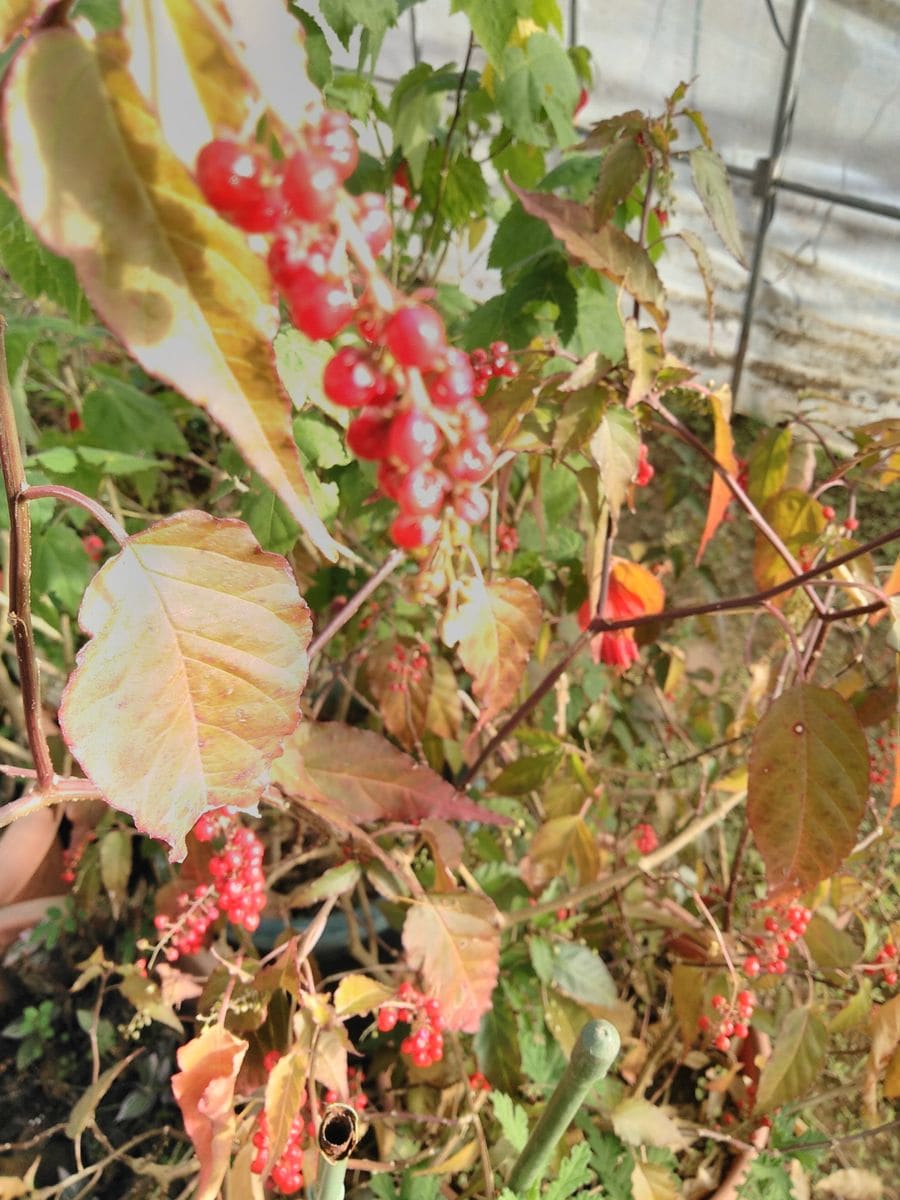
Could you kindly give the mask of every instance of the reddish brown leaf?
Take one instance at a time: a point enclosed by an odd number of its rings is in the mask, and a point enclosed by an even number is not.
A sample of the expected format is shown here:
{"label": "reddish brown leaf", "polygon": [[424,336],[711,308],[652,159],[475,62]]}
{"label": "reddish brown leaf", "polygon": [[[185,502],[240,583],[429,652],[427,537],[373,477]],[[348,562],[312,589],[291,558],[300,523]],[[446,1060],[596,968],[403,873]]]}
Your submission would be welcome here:
{"label": "reddish brown leaf", "polygon": [[228,1167],[236,1124],[233,1105],[235,1081],[247,1050],[247,1043],[217,1025],[206,1028],[197,1038],[180,1047],[177,1052],[179,1071],[172,1078],[173,1093],[182,1113],[185,1129],[193,1144],[200,1165],[195,1200],[215,1200]]}
{"label": "reddish brown leaf", "polygon": [[126,52],[119,38],[105,37],[91,47],[69,28],[52,28],[35,35],[18,53],[5,84],[5,124],[10,172],[20,210],[44,242],[71,261],[95,309],[146,370],[168,381],[216,419],[326,557],[334,560],[342,550],[328,533],[313,506],[292,433],[290,405],[275,368],[271,341],[278,325],[266,263],[249,249],[245,238],[206,205],[191,176],[164,141],[158,125],[123,65]]}
{"label": "reddish brown leaf", "polygon": [[[725,385],[709,397],[714,423],[714,451],[717,462],[734,478],[738,473],[738,465],[734,451],[734,444],[730,424],[732,401],[730,388]],[[706,547],[721,523],[733,496],[727,485],[718,473],[713,473],[706,523],[694,561],[699,565]]]}
{"label": "reddish brown leaf", "polygon": [[864,733],[852,706],[835,692],[803,683],[783,694],[771,707],[756,729],[749,765],[748,817],[757,845],[766,865],[770,893],[787,896],[809,889],[833,873],[853,847],[868,795],[869,757]]}
{"label": "reddish brown leaf", "polygon": [[483,1015],[490,1008],[492,995],[498,976],[500,937],[496,908],[485,896],[457,892],[433,896],[412,903],[403,928],[403,944],[412,967],[422,971],[427,991],[435,995],[441,1002],[444,1025],[447,1029],[475,1033]]}
{"label": "reddish brown leaf", "polygon": [[443,639],[448,646],[458,645],[458,654],[463,665],[473,678],[473,691],[483,704],[482,724],[513,701],[541,628],[542,610],[539,596],[531,585],[520,579],[495,579],[489,584],[479,577],[472,577],[460,586],[455,608],[450,610],[444,620]]}
{"label": "reddish brown leaf", "polygon": [[376,733],[336,722],[324,723],[304,722],[286,742],[283,755],[272,765],[272,779],[285,793],[325,802],[356,822],[393,821],[411,822],[431,817],[499,825],[508,823],[507,819],[471,802],[428,767],[420,765]]}
{"label": "reddish brown leaf", "polygon": [[306,681],[311,621],[286,560],[262,551],[244,524],[189,511],[164,520],[133,536],[93,579],[84,597],[79,622],[92,640],[81,650],[63,697],[59,718],[67,743],[86,773],[113,806],[130,813],[142,831],[170,842],[173,859],[182,860],[186,852],[185,835],[203,812],[224,805],[253,809],[268,781],[270,764],[299,720],[299,696]]}
{"label": "reddish brown leaf", "polygon": [[611,223],[595,228],[589,207],[547,193],[529,192],[507,181],[510,188],[518,197],[527,213],[546,222],[554,235],[561,240],[571,255],[622,287],[651,313],[660,328],[664,328],[668,321],[665,291],[653,263],[645,249]]}

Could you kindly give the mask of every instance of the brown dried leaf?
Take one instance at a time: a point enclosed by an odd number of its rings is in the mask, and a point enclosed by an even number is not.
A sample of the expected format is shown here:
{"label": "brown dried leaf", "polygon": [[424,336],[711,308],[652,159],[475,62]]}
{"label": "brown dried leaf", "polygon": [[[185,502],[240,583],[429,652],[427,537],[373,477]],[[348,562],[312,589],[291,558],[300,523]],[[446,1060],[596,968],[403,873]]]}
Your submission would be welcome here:
{"label": "brown dried leaf", "polygon": [[201,1167],[194,1200],[215,1200],[229,1164],[236,1122],[233,1104],[236,1078],[247,1050],[247,1043],[217,1025],[207,1028],[196,1038],[180,1047],[177,1052],[179,1071],[172,1078],[172,1089],[182,1114],[186,1131],[192,1142]]}
{"label": "brown dried leaf", "polygon": [[262,551],[244,524],[190,511],[165,519],[129,539],[118,554],[104,564],[87,589],[78,619],[91,640],[80,652],[63,696],[59,719],[69,748],[110,804],[131,814],[140,830],[170,843],[176,861],[186,856],[185,836],[202,812],[226,805],[253,809],[268,780],[270,764],[299,720],[299,696],[306,681],[311,621],[286,560]]}

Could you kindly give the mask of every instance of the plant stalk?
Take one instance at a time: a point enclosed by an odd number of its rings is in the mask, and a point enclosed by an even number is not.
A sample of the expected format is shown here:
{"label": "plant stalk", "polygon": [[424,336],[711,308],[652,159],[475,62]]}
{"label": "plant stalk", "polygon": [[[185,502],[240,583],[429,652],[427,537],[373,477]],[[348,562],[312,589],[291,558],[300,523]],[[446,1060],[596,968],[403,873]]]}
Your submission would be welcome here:
{"label": "plant stalk", "polygon": [[589,1021],[583,1028],[573,1050],[570,1061],[545,1107],[511,1173],[508,1186],[516,1194],[526,1193],[533,1183],[542,1178],[555,1147],[581,1106],[590,1088],[607,1074],[619,1051],[620,1039],[616,1028],[606,1020]]}
{"label": "plant stalk", "polygon": [[10,519],[9,552],[9,619],[13,632],[18,665],[27,736],[36,771],[38,790],[50,788],[54,774],[48,743],[43,729],[39,674],[31,621],[31,529],[29,513],[23,499],[27,484],[9,382],[5,349],[6,320],[0,315],[0,462]]}
{"label": "plant stalk", "polygon": [[334,1103],[327,1106],[324,1111],[317,1138],[319,1150],[316,1196],[316,1200],[344,1200],[347,1159],[354,1149],[358,1139],[358,1115],[351,1106],[341,1103]]}

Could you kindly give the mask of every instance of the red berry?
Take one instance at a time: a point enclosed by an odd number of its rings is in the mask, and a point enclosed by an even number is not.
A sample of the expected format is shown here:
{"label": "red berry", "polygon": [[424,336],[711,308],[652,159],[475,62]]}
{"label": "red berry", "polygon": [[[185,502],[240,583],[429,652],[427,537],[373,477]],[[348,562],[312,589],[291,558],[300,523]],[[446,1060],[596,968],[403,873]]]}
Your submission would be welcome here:
{"label": "red berry", "polygon": [[759,958],[754,955],[750,955],[744,960],[743,967],[744,972],[748,977],[753,978],[759,975],[761,970],[761,964]]}
{"label": "red berry", "polygon": [[828,521],[832,521],[835,516],[835,510],[832,506],[824,505],[822,507],[822,516]]}
{"label": "red berry", "polygon": [[843,523],[845,529],[849,532],[853,532],[857,530],[859,526],[859,520],[855,517],[847,517]]}
{"label": "red berry", "polygon": [[772,916],[767,916],[764,922],[764,928],[770,932],[777,932],[780,928],[779,922]]}
{"label": "red berry", "polygon": [[79,412],[75,409],[67,410],[66,418],[68,429],[72,432],[76,432],[83,428],[83,421]]}
{"label": "red berry", "polygon": [[398,1021],[398,1011],[394,1008],[383,1007],[379,1010],[377,1020],[377,1027],[379,1032],[386,1033],[394,1029]]}
{"label": "red berry", "polygon": [[392,420],[379,410],[370,408],[365,410],[349,424],[346,434],[346,443],[351,452],[359,458],[369,461],[381,460],[387,456],[388,437]]}
{"label": "red berry", "polygon": [[330,217],[334,209],[340,183],[340,177],[337,168],[329,155],[317,149],[302,149],[295,152],[285,163],[282,185],[284,196],[292,211],[303,221],[320,222]]}
{"label": "red berry", "polygon": [[438,358],[445,353],[446,336],[442,319],[434,309],[422,304],[412,304],[397,310],[389,319],[385,327],[385,338],[387,345],[397,362],[404,366],[428,370],[433,369]]}
{"label": "red berry", "polygon": [[396,502],[400,488],[407,474],[406,470],[393,464],[386,460],[382,460],[379,464],[377,475],[378,486],[385,496]]}
{"label": "red berry", "polygon": [[453,479],[471,482],[480,482],[485,478],[494,462],[494,451],[489,441],[482,434],[470,439],[465,439],[448,454],[445,467]]}
{"label": "red berry", "polygon": [[396,491],[395,498],[401,509],[407,514],[420,514],[437,515],[443,506],[448,484],[446,476],[430,464],[422,464],[410,469],[403,477]]}
{"label": "red berry", "polygon": [[890,986],[896,985],[898,979],[898,972],[895,970],[886,970],[884,973],[884,982]]}
{"label": "red berry", "polygon": [[95,534],[88,534],[81,538],[83,548],[87,556],[94,562],[98,562],[104,549],[104,543],[102,538]]}
{"label": "red berry", "polygon": [[276,194],[264,184],[265,161],[259,152],[228,139],[215,139],[202,148],[197,159],[196,169],[198,184],[208,202],[218,211],[244,228],[264,232],[274,228],[280,215],[280,204],[273,204]]}
{"label": "red berry", "polygon": [[435,541],[440,530],[440,522],[436,517],[428,515],[418,516],[400,513],[393,521],[390,528],[390,535],[395,545],[404,549],[416,549],[429,545]]}
{"label": "red berry", "polygon": [[459,418],[461,431],[464,437],[476,439],[478,434],[484,433],[487,429],[489,422],[487,414],[482,406],[474,399],[467,399],[460,402],[457,409],[457,414]]}
{"label": "red berry", "polygon": [[326,110],[321,117],[315,137],[317,147],[330,159],[336,170],[340,181],[346,180],[355,170],[359,157],[358,143],[350,124],[350,118],[346,112],[335,110]]}
{"label": "red berry", "polygon": [[727,1052],[730,1048],[730,1038],[724,1034],[720,1034],[715,1038],[714,1043],[715,1048],[723,1052]]}
{"label": "red berry", "polygon": [[790,951],[789,945],[782,941],[780,941],[776,944],[775,951],[778,958],[784,960],[788,958]]}
{"label": "red berry", "polygon": [[755,1003],[755,996],[750,990],[744,990],[738,993],[737,1000],[739,1006],[752,1008]]}
{"label": "red berry", "polygon": [[460,402],[471,398],[474,392],[475,378],[468,356],[453,347],[446,352],[446,365],[443,370],[429,377],[425,382],[432,401],[439,407],[451,409],[456,407]]}
{"label": "red berry", "polygon": [[361,233],[366,241],[373,256],[379,256],[389,243],[393,232],[392,224],[385,198],[379,193],[364,193],[356,199],[358,225]]}
{"label": "red berry", "polygon": [[742,1022],[734,1023],[733,1032],[735,1037],[742,1039],[747,1038],[749,1031],[748,1026]]}
{"label": "red berry", "polygon": [[414,466],[434,458],[440,446],[441,434],[437,425],[428,415],[414,408],[410,408],[396,414],[392,420],[389,438],[389,451],[390,457],[410,467]]}
{"label": "red berry", "polygon": [[307,267],[303,272],[298,274],[286,294],[293,323],[299,330],[314,340],[330,339],[347,326],[353,318],[355,302],[344,281],[335,276],[320,277]]}
{"label": "red berry", "polygon": [[582,87],[580,91],[579,96],[573,111],[573,118],[577,116],[582,111],[589,101],[589,93],[586,87]]}
{"label": "red berry", "polygon": [[326,394],[334,403],[346,407],[360,407],[372,401],[377,395],[380,381],[379,374],[366,354],[352,346],[345,346],[338,350],[326,365],[323,375],[323,388]]}
{"label": "red berry", "polygon": [[713,1008],[718,1011],[724,1010],[727,1006],[727,1000],[725,996],[721,994],[714,994],[711,999],[711,1003]]}
{"label": "red berry", "polygon": [[464,486],[456,490],[453,502],[454,511],[460,519],[471,525],[479,525],[487,517],[489,510],[489,500],[484,491],[478,485],[472,485]]}
{"label": "red berry", "polygon": [[698,1028],[704,1032],[708,1031],[711,1025],[710,1017],[702,1013],[698,1018]]}

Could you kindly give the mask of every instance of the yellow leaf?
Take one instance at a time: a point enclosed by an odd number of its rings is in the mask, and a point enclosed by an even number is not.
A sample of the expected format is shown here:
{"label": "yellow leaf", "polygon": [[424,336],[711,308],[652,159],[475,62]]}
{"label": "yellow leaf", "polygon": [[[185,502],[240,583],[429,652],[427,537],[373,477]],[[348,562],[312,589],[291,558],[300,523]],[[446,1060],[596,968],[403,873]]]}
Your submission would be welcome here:
{"label": "yellow leaf", "polygon": [[[640,600],[644,610],[648,614],[653,615],[662,611],[665,605],[665,595],[663,586],[659,581],[648,569],[637,563],[616,558],[611,569],[611,577]],[[611,614],[609,619],[614,619]]]}
{"label": "yellow leaf", "polygon": [[540,598],[533,587],[522,579],[498,579],[487,584],[480,578],[472,578],[460,587],[461,598],[444,619],[443,638],[448,646],[458,645],[458,653],[463,666],[473,677],[473,691],[483,704],[481,723],[487,721],[511,702],[521,682],[541,628],[542,612]]}
{"label": "yellow leaf", "polygon": [[20,210],[44,242],[71,261],[94,307],[144,369],[166,380],[211,415],[283,502],[319,550],[332,561],[342,552],[315,511],[292,433],[290,404],[279,383],[271,342],[278,324],[265,262],[248,248],[245,238],[206,206],[191,176],[163,140],[159,126],[123,65],[126,52],[120,38],[108,36],[89,47],[69,28],[50,28],[32,36],[16,57],[5,86],[8,164]]}
{"label": "yellow leaf", "polygon": [[63,697],[59,718],[70,750],[110,804],[131,814],[140,830],[170,843],[174,860],[186,854],[185,835],[203,812],[225,805],[252,809],[269,780],[269,767],[299,720],[299,696],[306,681],[311,621],[286,559],[261,551],[247,527],[238,521],[217,519],[200,512],[188,512],[163,520],[127,540],[118,555],[107,561],[85,592],[79,620],[91,640],[80,652]]}
{"label": "yellow leaf", "polygon": [[872,1172],[861,1168],[845,1168],[832,1172],[815,1184],[814,1190],[817,1195],[833,1196],[838,1200],[880,1200],[884,1192],[884,1185],[880,1177]]}
{"label": "yellow leaf", "polygon": [[200,1170],[194,1200],[215,1200],[229,1164],[235,1128],[235,1115],[233,1107],[235,1082],[247,1049],[247,1043],[217,1025],[207,1028],[196,1038],[179,1048],[176,1055],[179,1071],[172,1078],[172,1089],[182,1114],[186,1131],[192,1142],[200,1165]]}
{"label": "yellow leaf", "polygon": [[623,1141],[636,1146],[667,1147],[679,1147],[684,1144],[684,1138],[675,1121],[663,1109],[640,1097],[629,1097],[617,1104],[610,1115],[614,1131]]}
{"label": "yellow leaf", "polygon": [[372,1012],[387,1000],[392,998],[394,993],[383,985],[363,975],[353,974],[342,979],[334,995],[334,1009],[339,1018]]}
{"label": "yellow leaf", "polygon": [[[730,388],[725,385],[709,396],[714,423],[714,452],[716,460],[733,478],[738,475],[738,465],[734,451],[734,444],[730,424],[732,401]],[[706,547],[719,526],[733,497],[727,485],[718,473],[713,473],[706,523],[696,556],[695,562],[699,564]]]}
{"label": "yellow leaf", "polygon": [[679,1193],[679,1187],[672,1173],[663,1164],[636,1162],[633,1169],[631,1182],[632,1186],[632,1200],[677,1200]]}
{"label": "yellow leaf", "polygon": [[292,1122],[305,1104],[309,1062],[305,1052],[292,1051],[279,1059],[270,1073],[266,1084],[265,1101],[265,1113],[269,1134],[268,1162],[273,1165],[280,1157],[289,1140]]}
{"label": "yellow leaf", "polygon": [[4,0],[0,7],[0,50],[5,50],[12,40],[18,35],[40,7],[38,0]]}
{"label": "yellow leaf", "polygon": [[440,1000],[445,1029],[474,1033],[478,1030],[481,1018],[490,1007],[492,994],[498,978],[500,939],[496,908],[487,897],[459,892],[428,897],[412,903],[403,926],[403,943],[412,969],[421,969],[427,990]]}
{"label": "yellow leaf", "polygon": [[872,1039],[862,1087],[863,1107],[867,1117],[874,1122],[877,1118],[878,1103],[877,1098],[877,1088],[879,1079],[890,1067],[900,1044],[900,994],[884,1004],[876,1007],[872,1021]]}
{"label": "yellow leaf", "polygon": [[528,878],[531,887],[541,890],[549,880],[564,876],[570,863],[574,865],[578,883],[585,884],[596,878],[599,870],[599,856],[595,840],[583,818],[577,814],[553,818],[545,822],[536,832],[529,848]]}
{"label": "yellow leaf", "polygon": [[478,1143],[474,1139],[465,1144],[452,1155],[427,1168],[414,1172],[416,1176],[445,1175],[454,1174],[468,1170],[474,1163],[478,1156]]}

